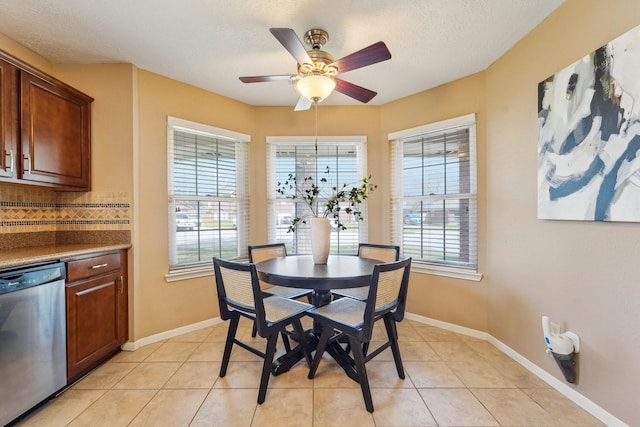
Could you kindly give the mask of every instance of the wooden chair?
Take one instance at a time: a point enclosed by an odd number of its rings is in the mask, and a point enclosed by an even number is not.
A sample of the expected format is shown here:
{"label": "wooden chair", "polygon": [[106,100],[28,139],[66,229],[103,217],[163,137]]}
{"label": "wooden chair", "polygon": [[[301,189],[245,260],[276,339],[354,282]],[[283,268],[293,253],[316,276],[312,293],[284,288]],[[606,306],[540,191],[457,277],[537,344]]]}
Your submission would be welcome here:
{"label": "wooden chair", "polygon": [[[253,245],[248,246],[249,260],[252,263],[256,264],[274,258],[287,256],[286,248],[284,243],[274,243],[276,244]],[[263,291],[272,295],[276,295],[287,298],[297,299],[301,297],[308,297],[314,292],[310,289],[288,287],[273,285],[260,281],[260,286]]]}
{"label": "wooden chair", "polygon": [[[364,258],[376,260],[385,263],[396,261],[399,259],[399,246],[384,245],[365,243],[360,243],[358,249],[358,256]],[[363,287],[331,290],[334,298],[348,297],[363,301],[367,299],[369,289],[368,285]]]}
{"label": "wooden chair", "polygon": [[[341,298],[333,301],[327,305],[310,310],[308,314],[319,324],[321,330],[316,352],[308,377],[310,380],[314,377],[327,345],[331,342],[346,337],[352,350],[354,366],[368,412],[374,411],[365,364],[387,348],[391,347],[399,378],[405,378],[398,342],[396,323],[404,318],[411,258],[399,261],[375,265],[367,299],[363,301],[347,298]],[[388,341],[367,355],[368,345],[372,337],[374,323],[380,319],[384,321]]]}
{"label": "wooden chair", "polygon": [[[264,359],[257,401],[260,404],[264,402],[269,379],[273,368],[273,363],[278,335],[286,331],[285,327],[291,324],[300,343],[308,364],[311,365],[311,356],[304,342],[304,334],[300,320],[313,305],[286,298],[264,294],[260,287],[254,263],[238,263],[214,258],[214,269],[221,319],[230,321],[219,377],[225,377],[234,343]],[[259,335],[268,341],[264,352],[237,339],[236,334],[241,316],[254,321]]]}
{"label": "wooden chair", "polygon": [[[284,243],[276,243],[274,244],[252,245],[248,245],[249,262],[256,264],[274,258],[287,256],[286,247]],[[306,296],[310,303],[310,298],[313,291],[308,289],[288,287],[273,285],[260,280],[260,286],[263,291],[271,295],[275,295],[286,298],[296,299]],[[283,336],[286,350],[290,351],[289,341]],[[255,337],[257,332],[255,323],[252,332],[252,336]]]}

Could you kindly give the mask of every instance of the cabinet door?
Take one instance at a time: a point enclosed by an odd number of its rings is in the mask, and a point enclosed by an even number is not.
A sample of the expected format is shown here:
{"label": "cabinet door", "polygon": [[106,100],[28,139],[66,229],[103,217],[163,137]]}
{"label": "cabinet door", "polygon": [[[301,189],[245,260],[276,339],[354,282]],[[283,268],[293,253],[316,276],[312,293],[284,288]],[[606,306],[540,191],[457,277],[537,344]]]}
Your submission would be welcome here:
{"label": "cabinet door", "polygon": [[20,162],[23,171],[21,180],[80,190],[90,190],[90,99],[69,87],[36,76],[21,70],[20,76],[21,98],[21,118],[22,155]]}
{"label": "cabinet door", "polygon": [[5,178],[13,178],[17,176],[18,148],[18,116],[17,111],[18,107],[17,86],[17,81],[18,71],[16,67],[1,59],[0,60],[0,177]]}
{"label": "cabinet door", "polygon": [[91,369],[116,350],[124,340],[122,336],[121,315],[119,305],[124,288],[124,283],[119,270],[113,273],[84,281],[68,284],[66,290],[67,314],[67,341],[68,367],[67,374],[70,382],[78,378]]}
{"label": "cabinet door", "polygon": [[128,340],[129,336],[128,308],[128,264],[127,251],[123,249],[120,253],[121,260],[120,281],[120,287],[118,291],[117,313],[118,337],[121,345],[123,344]]}

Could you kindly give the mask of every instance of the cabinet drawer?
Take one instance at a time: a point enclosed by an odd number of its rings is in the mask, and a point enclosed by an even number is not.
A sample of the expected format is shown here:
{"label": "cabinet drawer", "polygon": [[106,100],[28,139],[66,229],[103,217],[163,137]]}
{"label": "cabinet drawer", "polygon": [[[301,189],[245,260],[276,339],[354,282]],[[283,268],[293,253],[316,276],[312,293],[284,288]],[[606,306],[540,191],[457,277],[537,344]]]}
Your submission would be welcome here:
{"label": "cabinet drawer", "polygon": [[111,271],[120,269],[121,263],[121,258],[119,253],[112,253],[84,259],[67,262],[67,282],[72,282],[86,278],[106,273]]}

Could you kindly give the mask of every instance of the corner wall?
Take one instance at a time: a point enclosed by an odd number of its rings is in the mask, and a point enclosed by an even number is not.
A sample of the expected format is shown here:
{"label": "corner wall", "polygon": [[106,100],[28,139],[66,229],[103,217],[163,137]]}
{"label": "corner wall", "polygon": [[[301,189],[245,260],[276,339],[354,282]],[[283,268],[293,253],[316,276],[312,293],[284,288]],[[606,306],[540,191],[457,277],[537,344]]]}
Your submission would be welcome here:
{"label": "corner wall", "polygon": [[254,108],[234,100],[143,70],[137,70],[138,89],[135,95],[138,100],[138,127],[137,161],[133,166],[137,185],[137,218],[134,245],[136,252],[138,271],[136,287],[136,304],[135,333],[131,341],[219,316],[213,277],[208,277],[168,283],[163,278],[168,271],[168,255],[167,152],[167,116],[175,117],[252,135],[254,128]]}
{"label": "corner wall", "polygon": [[[487,236],[485,224],[486,218],[485,186],[486,154],[485,124],[487,119],[485,112],[485,82],[483,73],[479,73],[436,88],[381,106],[381,138],[386,142],[385,161],[389,166],[388,146],[387,137],[389,133],[465,115],[476,112],[477,128],[478,194],[478,230],[479,252],[478,268],[480,273],[488,274],[485,258]],[[412,272],[410,281],[407,311],[414,314],[482,331],[487,331],[487,307],[486,303],[487,283],[485,277],[479,282],[449,278]]]}
{"label": "corner wall", "polygon": [[486,243],[488,306],[488,333],[564,382],[558,366],[545,353],[541,327],[541,316],[546,315],[581,337],[579,382],[574,389],[629,425],[640,425],[640,405],[636,404],[640,379],[640,327],[637,313],[640,306],[640,288],[637,271],[640,224],[578,221],[553,221],[537,219],[537,83],[640,23],[640,3],[635,0],[608,2],[596,0],[569,0],[486,71],[487,116],[486,129],[486,207],[487,238]]}

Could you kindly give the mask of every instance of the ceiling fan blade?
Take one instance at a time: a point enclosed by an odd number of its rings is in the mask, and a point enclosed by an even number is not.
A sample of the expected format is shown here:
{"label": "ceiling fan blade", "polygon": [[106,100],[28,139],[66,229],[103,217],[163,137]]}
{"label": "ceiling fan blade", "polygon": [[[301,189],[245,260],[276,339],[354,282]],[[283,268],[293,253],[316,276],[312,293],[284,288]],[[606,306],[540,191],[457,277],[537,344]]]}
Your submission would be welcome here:
{"label": "ceiling fan blade", "polygon": [[391,54],[383,41],[378,42],[373,44],[358,51],[339,59],[331,64],[338,68],[338,73],[342,73],[387,60],[391,58]]}
{"label": "ceiling fan blade", "polygon": [[292,29],[286,28],[270,28],[270,31],[274,36],[296,60],[298,64],[314,64],[308,53],[304,45],[300,40]]}
{"label": "ceiling fan blade", "polygon": [[291,74],[286,75],[279,75],[257,76],[253,76],[239,77],[240,80],[245,83],[267,82],[274,81],[286,81],[296,76],[297,75]]}
{"label": "ceiling fan blade", "polygon": [[370,101],[378,93],[349,82],[342,80],[338,78],[334,78],[336,85],[335,90],[343,94],[353,98],[361,102],[366,103]]}
{"label": "ceiling fan blade", "polygon": [[300,96],[298,100],[294,109],[294,111],[301,111],[310,109],[311,105],[312,105],[312,101],[302,96]]}

